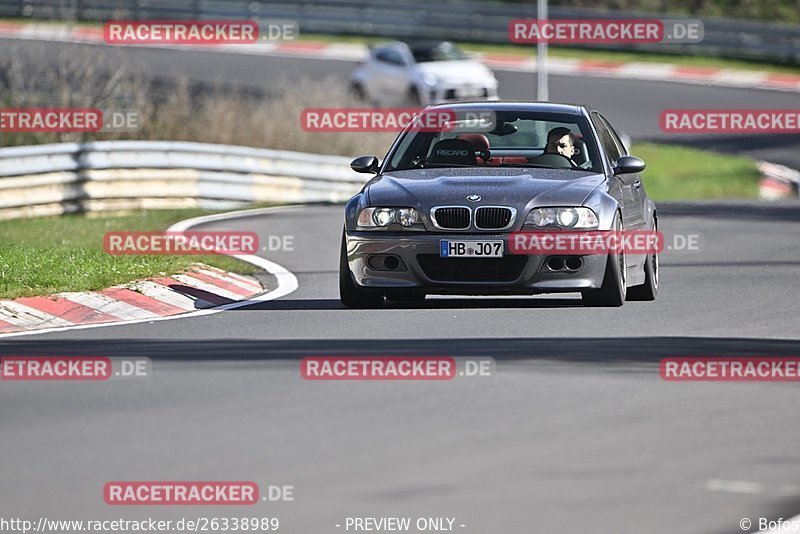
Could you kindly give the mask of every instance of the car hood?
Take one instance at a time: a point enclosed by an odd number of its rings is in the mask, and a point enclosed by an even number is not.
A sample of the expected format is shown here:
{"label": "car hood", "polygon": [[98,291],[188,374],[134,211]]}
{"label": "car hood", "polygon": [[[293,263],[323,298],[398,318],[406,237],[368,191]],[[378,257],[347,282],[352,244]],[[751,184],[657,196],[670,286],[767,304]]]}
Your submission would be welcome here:
{"label": "car hood", "polygon": [[[551,206],[562,205],[581,206],[592,192],[605,181],[604,175],[588,171],[536,168],[492,168],[470,167],[395,171],[376,177],[367,188],[368,199],[370,206],[414,207],[427,213],[432,206],[451,205],[498,205],[515,207],[519,211],[535,206]],[[481,195],[481,201],[471,203],[466,198],[470,195]]]}
{"label": "car hood", "polygon": [[420,63],[415,66],[422,75],[430,73],[434,75],[441,80],[452,83],[456,83],[475,82],[493,78],[493,74],[485,65],[473,60],[457,60],[453,61],[436,61]]}

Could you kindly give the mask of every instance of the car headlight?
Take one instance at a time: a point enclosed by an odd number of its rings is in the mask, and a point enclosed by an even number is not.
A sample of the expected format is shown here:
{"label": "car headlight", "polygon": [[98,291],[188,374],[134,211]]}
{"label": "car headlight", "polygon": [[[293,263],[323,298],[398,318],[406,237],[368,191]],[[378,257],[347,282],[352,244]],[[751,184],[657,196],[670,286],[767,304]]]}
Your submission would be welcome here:
{"label": "car headlight", "polygon": [[419,219],[417,210],[413,208],[382,208],[366,208],[360,212],[357,223],[359,227],[385,227],[395,223],[405,227],[409,227],[415,224]]}
{"label": "car headlight", "polygon": [[439,79],[435,74],[431,73],[427,73],[422,76],[422,80],[424,84],[431,87],[435,86],[439,83]]}
{"label": "car headlight", "polygon": [[566,228],[596,228],[598,225],[598,220],[596,214],[591,209],[583,207],[555,207],[553,208],[537,208],[531,211],[526,219],[525,224],[531,224],[538,227],[556,226]]}

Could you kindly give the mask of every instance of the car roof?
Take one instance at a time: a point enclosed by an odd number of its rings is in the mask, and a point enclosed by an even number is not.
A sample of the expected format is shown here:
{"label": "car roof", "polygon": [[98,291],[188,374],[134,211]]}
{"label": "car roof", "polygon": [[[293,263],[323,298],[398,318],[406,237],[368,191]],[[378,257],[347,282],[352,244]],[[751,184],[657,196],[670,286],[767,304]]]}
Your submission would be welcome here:
{"label": "car roof", "polygon": [[462,102],[447,102],[430,106],[427,108],[436,108],[443,107],[456,110],[473,110],[478,109],[488,111],[525,111],[557,113],[575,115],[582,115],[591,111],[588,106],[579,104],[532,101],[466,101]]}

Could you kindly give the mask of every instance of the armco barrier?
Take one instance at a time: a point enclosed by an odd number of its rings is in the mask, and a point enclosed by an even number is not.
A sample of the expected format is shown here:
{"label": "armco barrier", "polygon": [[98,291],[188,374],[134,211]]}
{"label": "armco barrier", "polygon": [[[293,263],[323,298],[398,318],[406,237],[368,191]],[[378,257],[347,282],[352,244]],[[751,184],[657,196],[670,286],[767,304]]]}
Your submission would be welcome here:
{"label": "armco barrier", "polygon": [[96,211],[114,211],[143,208],[233,208],[257,202],[295,203],[344,201],[361,189],[367,178],[350,170],[349,158],[254,148],[183,142],[114,141],[107,142],[69,143],[7,148],[0,149],[0,219],[6,219]]}

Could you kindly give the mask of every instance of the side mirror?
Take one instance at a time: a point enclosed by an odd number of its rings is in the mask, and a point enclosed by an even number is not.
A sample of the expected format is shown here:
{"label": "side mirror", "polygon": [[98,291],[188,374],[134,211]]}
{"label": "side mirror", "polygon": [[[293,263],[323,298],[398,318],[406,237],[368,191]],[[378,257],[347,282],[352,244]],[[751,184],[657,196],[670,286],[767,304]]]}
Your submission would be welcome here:
{"label": "side mirror", "polygon": [[646,164],[642,159],[632,156],[621,156],[617,161],[613,170],[614,174],[615,175],[639,173],[645,170]]}
{"label": "side mirror", "polygon": [[350,166],[353,171],[360,173],[369,173],[373,174],[377,173],[379,166],[379,161],[377,157],[373,156],[360,156],[351,162]]}

